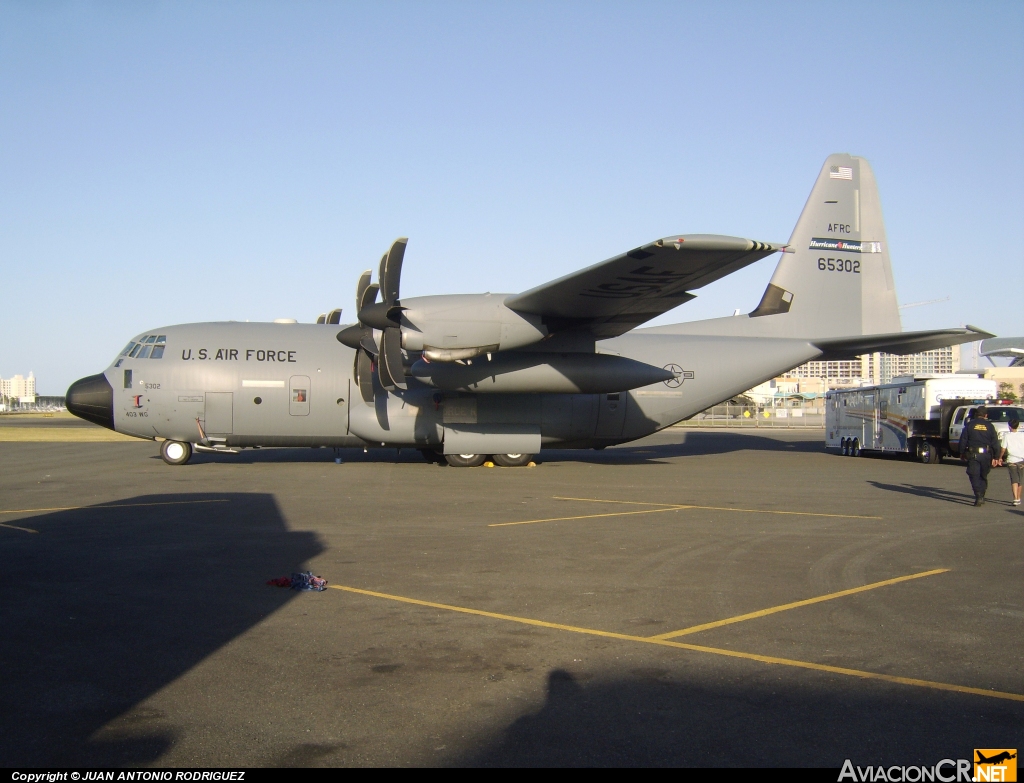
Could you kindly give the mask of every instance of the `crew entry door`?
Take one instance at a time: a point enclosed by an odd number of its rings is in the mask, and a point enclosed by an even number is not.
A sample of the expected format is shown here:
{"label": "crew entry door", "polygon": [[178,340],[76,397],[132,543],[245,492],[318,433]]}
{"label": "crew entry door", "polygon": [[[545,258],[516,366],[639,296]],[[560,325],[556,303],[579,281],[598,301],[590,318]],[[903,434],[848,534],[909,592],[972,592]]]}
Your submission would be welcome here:
{"label": "crew entry door", "polygon": [[306,376],[291,376],[289,383],[289,413],[293,416],[309,416],[310,377]]}
{"label": "crew entry door", "polygon": [[233,392],[206,392],[205,397],[205,431],[208,436],[227,435],[233,433]]}

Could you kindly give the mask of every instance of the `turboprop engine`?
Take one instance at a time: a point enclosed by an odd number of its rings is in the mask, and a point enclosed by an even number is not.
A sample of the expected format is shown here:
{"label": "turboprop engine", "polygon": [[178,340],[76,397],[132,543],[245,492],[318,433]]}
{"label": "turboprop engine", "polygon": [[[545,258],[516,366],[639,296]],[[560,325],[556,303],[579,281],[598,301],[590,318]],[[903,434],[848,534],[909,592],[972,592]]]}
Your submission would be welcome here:
{"label": "turboprop engine", "polygon": [[[549,333],[539,316],[517,312],[504,305],[505,296],[488,294],[417,297],[402,301],[399,294],[401,270],[408,239],[399,237],[381,260],[377,284],[370,284],[371,272],[366,270],[359,279],[356,296],[358,323],[339,332],[336,339],[357,351],[354,372],[365,400],[372,399],[372,373],[375,365],[383,388],[405,388],[405,372],[401,351],[419,352],[427,362],[462,362],[484,355],[524,347],[543,340]],[[376,301],[379,291],[383,301]]]}
{"label": "turboprop engine", "polygon": [[488,294],[423,297],[407,300],[401,319],[402,333],[402,345],[406,350],[421,352],[428,362],[451,362],[468,360],[486,354],[524,347],[544,339],[548,333],[539,316],[518,313],[503,305],[504,296]]}

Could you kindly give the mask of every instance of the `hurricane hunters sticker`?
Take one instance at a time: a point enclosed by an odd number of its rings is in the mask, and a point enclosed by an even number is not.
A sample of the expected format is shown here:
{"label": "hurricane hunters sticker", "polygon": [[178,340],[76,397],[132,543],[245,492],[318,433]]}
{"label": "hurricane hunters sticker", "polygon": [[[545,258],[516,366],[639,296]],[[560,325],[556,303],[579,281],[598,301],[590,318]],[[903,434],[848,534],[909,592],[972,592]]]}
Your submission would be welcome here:
{"label": "hurricane hunters sticker", "polygon": [[864,241],[842,240],[827,238],[812,238],[810,241],[809,249],[814,250],[822,250],[839,251],[855,253],[882,253],[882,243],[875,241]]}

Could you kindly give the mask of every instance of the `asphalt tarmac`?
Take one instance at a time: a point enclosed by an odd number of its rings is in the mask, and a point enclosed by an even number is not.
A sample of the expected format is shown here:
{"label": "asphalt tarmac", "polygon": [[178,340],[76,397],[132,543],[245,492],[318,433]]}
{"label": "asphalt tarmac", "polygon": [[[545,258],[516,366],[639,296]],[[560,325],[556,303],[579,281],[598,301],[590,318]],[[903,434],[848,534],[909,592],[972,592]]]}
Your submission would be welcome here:
{"label": "asphalt tarmac", "polygon": [[[928,466],[892,458],[845,458],[823,452],[821,430],[709,431],[673,429],[634,444],[601,452],[550,452],[536,468],[460,469],[427,465],[416,452],[344,451],[338,465],[331,449],[267,450],[197,457],[183,468],[166,466],[153,443],[0,443],[0,661],[0,766],[680,765],[743,766],[931,765],[944,758],[971,758],[974,748],[1019,747],[1024,723],[1024,512],[1011,506],[1006,470],[992,471],[989,504],[973,508],[967,476],[959,465]],[[267,580],[308,569],[330,581],[323,594],[268,587]]]}

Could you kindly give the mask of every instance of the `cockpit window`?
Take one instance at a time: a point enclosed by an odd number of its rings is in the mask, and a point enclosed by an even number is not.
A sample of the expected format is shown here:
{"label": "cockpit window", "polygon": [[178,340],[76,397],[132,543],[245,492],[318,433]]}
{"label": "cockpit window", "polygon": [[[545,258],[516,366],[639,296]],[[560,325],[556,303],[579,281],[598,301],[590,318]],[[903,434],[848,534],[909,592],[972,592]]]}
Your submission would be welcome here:
{"label": "cockpit window", "polygon": [[131,342],[120,355],[138,359],[151,358],[157,359],[162,358],[166,345],[166,335],[146,335],[138,339],[138,342]]}

